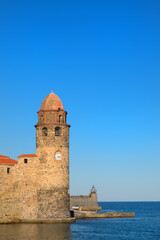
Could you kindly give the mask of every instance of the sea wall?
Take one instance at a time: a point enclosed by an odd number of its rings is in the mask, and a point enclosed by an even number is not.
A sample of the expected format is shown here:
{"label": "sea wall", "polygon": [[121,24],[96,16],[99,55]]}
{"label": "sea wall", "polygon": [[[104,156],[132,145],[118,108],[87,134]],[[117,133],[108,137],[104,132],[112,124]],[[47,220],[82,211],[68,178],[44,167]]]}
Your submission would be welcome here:
{"label": "sea wall", "polygon": [[122,213],[112,212],[103,213],[99,213],[92,211],[74,211],[74,215],[76,219],[94,218],[130,218],[135,217],[135,214],[132,212],[126,212]]}
{"label": "sea wall", "polygon": [[101,210],[101,207],[98,206],[97,199],[97,193],[95,192],[93,193],[88,194],[90,195],[82,196],[84,195],[76,196],[71,196],[70,199],[70,209],[74,209],[74,207],[78,207],[80,210],[91,211],[97,211]]}

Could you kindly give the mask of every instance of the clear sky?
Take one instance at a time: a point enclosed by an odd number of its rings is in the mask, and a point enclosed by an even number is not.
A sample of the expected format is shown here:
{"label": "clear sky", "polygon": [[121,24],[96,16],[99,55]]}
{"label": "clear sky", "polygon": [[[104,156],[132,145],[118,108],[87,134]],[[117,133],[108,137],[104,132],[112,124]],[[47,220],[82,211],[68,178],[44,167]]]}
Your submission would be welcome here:
{"label": "clear sky", "polygon": [[88,194],[93,183],[98,191],[98,199],[102,201],[121,201],[160,200],[160,0],[154,0],[106,0],[102,1],[88,0],[25,0],[0,0],[0,7],[0,130],[0,154],[7,155],[16,159],[18,155],[28,153],[35,153],[35,130],[34,126],[37,122],[37,113],[44,98],[53,90],[61,99],[65,108],[68,112],[68,122],[71,126],[70,133],[70,186],[71,194]]}

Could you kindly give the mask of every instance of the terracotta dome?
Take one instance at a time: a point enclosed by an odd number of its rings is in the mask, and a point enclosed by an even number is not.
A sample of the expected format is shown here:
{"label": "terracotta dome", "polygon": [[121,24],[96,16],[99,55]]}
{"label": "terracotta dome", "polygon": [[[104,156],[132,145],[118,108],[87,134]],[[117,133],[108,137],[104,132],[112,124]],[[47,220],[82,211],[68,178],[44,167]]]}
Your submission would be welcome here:
{"label": "terracotta dome", "polygon": [[40,110],[44,111],[49,110],[57,110],[59,109],[64,110],[63,105],[60,99],[57,95],[53,93],[53,90],[43,101],[41,105],[41,106]]}

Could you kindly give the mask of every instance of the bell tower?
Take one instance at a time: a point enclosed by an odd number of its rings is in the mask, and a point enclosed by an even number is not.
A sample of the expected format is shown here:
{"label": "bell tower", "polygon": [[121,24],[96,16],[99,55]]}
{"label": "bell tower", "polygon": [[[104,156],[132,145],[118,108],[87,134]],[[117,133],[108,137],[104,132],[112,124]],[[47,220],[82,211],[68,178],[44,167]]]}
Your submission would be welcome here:
{"label": "bell tower", "polygon": [[38,122],[36,126],[36,153],[38,157],[38,174],[37,205],[37,217],[42,220],[45,219],[49,220],[56,219],[61,219],[70,218],[70,207],[69,184],[69,126],[66,122],[67,111],[64,111],[63,105],[59,97],[52,91],[43,101],[41,105],[40,111],[38,113]]}

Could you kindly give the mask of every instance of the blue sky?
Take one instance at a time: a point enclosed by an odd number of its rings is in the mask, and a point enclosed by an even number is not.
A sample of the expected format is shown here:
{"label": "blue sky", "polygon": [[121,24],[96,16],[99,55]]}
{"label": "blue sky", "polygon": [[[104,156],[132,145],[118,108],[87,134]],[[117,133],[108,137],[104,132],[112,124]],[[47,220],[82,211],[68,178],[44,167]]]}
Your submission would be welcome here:
{"label": "blue sky", "polygon": [[160,166],[160,46],[160,2],[155,0],[123,1],[116,0],[110,1],[86,1],[38,0],[16,1],[0,0],[0,105],[1,113],[0,124],[1,128],[0,141],[0,154],[7,155],[14,158],[23,153],[35,153],[35,130],[34,126],[37,122],[37,113],[44,98],[53,90],[61,99],[65,108],[68,112],[68,122],[71,126],[70,133],[70,186],[71,194],[87,194],[94,183],[98,191],[98,198],[102,201],[140,201],[147,200],[160,201],[160,176],[159,172]]}

